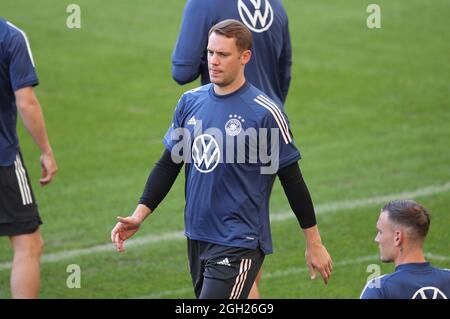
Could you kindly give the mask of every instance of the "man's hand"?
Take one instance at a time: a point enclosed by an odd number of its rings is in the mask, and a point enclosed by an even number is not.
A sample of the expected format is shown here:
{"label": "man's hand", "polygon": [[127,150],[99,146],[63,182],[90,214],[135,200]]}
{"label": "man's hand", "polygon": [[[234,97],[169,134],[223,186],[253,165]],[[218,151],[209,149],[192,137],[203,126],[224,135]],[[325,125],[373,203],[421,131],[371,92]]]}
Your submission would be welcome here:
{"label": "man's hand", "polygon": [[138,218],[134,216],[123,217],[117,216],[117,223],[113,229],[111,233],[111,240],[115,245],[118,252],[124,252],[125,250],[124,245],[124,241],[133,236],[140,228],[141,222]]}
{"label": "man's hand", "polygon": [[315,270],[319,271],[323,279],[325,284],[327,284],[330,278],[332,270],[332,260],[328,252],[324,246],[320,243],[311,243],[307,245],[306,251],[305,253],[306,261],[308,265],[312,281],[316,278],[316,274]]}
{"label": "man's hand", "polygon": [[51,182],[58,169],[57,166],[53,153],[54,152],[48,152],[46,153],[42,153],[41,157],[40,158],[42,177],[39,181],[41,186],[45,186]]}
{"label": "man's hand", "polygon": [[118,252],[124,252],[125,250],[124,245],[124,241],[131,237],[139,230],[141,223],[136,217],[130,216],[126,217],[122,217],[118,216],[117,218],[118,222],[113,229],[111,233],[111,240],[115,245]]}
{"label": "man's hand", "polygon": [[131,237],[139,230],[140,226],[147,216],[151,213],[151,209],[146,206],[140,203],[136,208],[132,216],[124,217],[117,217],[117,223],[111,232],[111,240],[115,245],[118,252],[124,252],[124,241]]}

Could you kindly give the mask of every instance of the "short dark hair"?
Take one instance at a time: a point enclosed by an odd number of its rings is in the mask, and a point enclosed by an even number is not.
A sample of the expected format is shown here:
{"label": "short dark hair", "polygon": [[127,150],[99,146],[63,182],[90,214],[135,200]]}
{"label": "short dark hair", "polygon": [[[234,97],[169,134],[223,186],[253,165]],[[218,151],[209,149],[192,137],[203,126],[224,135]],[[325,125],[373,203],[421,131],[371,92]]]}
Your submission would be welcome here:
{"label": "short dark hair", "polygon": [[416,202],[412,200],[393,200],[386,204],[382,209],[382,211],[386,211],[388,214],[388,218],[393,222],[397,224],[405,226],[411,229],[411,234],[413,237],[413,239],[419,239],[424,240],[428,232],[431,220],[429,212],[422,206]]}
{"label": "short dark hair", "polygon": [[235,38],[237,47],[240,52],[247,50],[251,50],[252,46],[252,34],[250,30],[241,22],[237,20],[231,19],[226,19],[214,25],[210,30],[208,34],[208,37],[213,33],[219,34],[228,38]]}

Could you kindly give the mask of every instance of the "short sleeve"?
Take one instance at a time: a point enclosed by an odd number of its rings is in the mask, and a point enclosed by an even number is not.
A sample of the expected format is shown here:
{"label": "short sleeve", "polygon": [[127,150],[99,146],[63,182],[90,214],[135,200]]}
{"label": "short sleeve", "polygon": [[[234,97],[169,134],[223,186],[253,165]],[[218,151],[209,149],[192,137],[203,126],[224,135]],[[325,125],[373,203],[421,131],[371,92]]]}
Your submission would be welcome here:
{"label": "short sleeve", "polygon": [[183,116],[183,112],[185,101],[185,95],[183,95],[178,102],[174,113],[172,122],[166,133],[164,137],[163,142],[167,150],[171,152],[174,146],[179,143],[183,140],[183,132],[184,132],[182,120]]}
{"label": "short sleeve", "polygon": [[264,105],[267,110],[266,114],[263,120],[262,127],[267,129],[267,144],[271,158],[278,161],[278,169],[285,167],[301,159],[300,153],[293,141],[292,133],[291,133],[288,119],[284,112],[268,99],[264,99]]}
{"label": "short sleeve", "polygon": [[11,83],[14,92],[22,88],[30,86],[34,86],[39,83],[37,75],[35,71],[34,63],[29,43],[25,33],[19,29],[15,28],[13,29],[7,45],[8,46],[7,51],[10,58],[10,63],[9,68]]}

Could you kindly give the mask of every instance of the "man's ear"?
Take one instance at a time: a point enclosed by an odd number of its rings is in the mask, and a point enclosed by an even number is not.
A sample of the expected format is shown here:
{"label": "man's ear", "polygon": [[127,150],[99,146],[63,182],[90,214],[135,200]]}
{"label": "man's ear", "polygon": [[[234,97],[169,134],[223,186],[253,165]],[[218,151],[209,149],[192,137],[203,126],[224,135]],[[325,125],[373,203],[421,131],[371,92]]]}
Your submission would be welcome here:
{"label": "man's ear", "polygon": [[402,230],[396,230],[395,232],[395,236],[394,241],[395,239],[395,244],[396,246],[400,246],[402,243],[404,238],[404,234]]}
{"label": "man's ear", "polygon": [[244,66],[246,64],[250,61],[251,57],[251,50],[246,50],[242,52],[241,57],[241,62]]}

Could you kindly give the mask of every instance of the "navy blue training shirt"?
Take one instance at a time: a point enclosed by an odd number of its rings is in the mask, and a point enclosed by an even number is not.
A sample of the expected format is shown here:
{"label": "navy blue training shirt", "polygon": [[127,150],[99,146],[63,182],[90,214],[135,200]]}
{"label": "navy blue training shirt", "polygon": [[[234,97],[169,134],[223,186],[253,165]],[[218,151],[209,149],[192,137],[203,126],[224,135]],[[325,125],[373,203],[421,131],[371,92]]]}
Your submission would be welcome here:
{"label": "navy blue training shirt", "polygon": [[181,98],[176,108],[172,124],[165,136],[164,143],[167,149],[177,156],[184,155],[186,175],[185,194],[186,198],[185,215],[185,235],[191,239],[204,241],[227,246],[255,249],[259,246],[265,254],[272,253],[272,245],[269,218],[269,201],[270,193],[277,171],[299,160],[300,154],[293,142],[287,118],[275,103],[257,88],[247,82],[239,90],[227,95],[215,95],[212,83],[187,92]]}
{"label": "navy blue training shirt", "polygon": [[38,85],[38,81],[30,48],[27,38],[24,32],[9,22],[0,18],[0,166],[8,166],[12,164],[16,158],[19,146],[16,128],[17,116],[17,110],[14,92],[25,87]]}
{"label": "navy blue training shirt", "polygon": [[424,263],[414,263],[404,264],[397,266],[395,272],[374,279],[367,283],[360,296],[361,299],[446,299],[450,298],[450,269],[441,269],[433,267],[428,261]]}
{"label": "navy blue training shirt", "polygon": [[172,74],[174,79],[181,84],[189,83],[194,80],[200,75],[202,84],[206,84],[210,82],[208,73],[206,48],[208,41],[208,32],[213,25],[225,19],[235,19],[241,21],[252,31],[253,37],[252,57],[245,69],[245,76],[247,80],[274,100],[282,108],[287,96],[291,78],[291,46],[287,15],[284,8],[279,0],[263,0],[259,1],[249,0],[188,0],[184,9],[181,28],[172,56]]}

